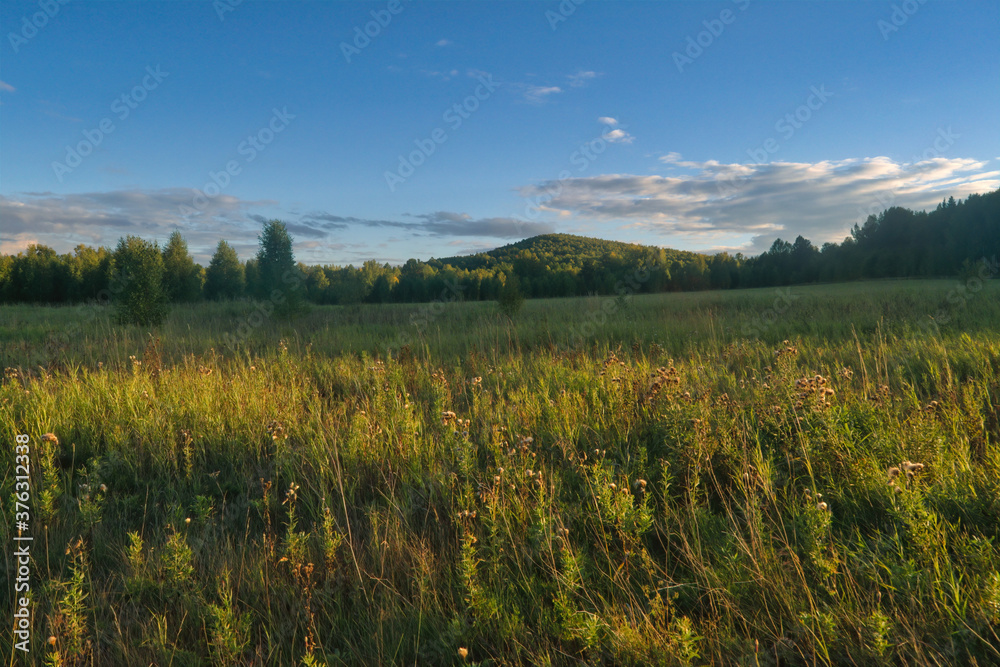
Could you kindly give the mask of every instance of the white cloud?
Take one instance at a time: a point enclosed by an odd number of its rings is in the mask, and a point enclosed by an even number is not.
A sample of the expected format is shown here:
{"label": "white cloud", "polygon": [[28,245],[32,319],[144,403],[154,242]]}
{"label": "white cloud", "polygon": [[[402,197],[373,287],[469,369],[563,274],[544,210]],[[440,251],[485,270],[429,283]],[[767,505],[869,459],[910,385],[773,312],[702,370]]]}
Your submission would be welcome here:
{"label": "white cloud", "polygon": [[557,86],[545,86],[531,85],[526,88],[524,95],[525,99],[530,102],[544,102],[548,96],[563,92],[561,88]]}
{"label": "white cloud", "polygon": [[632,143],[634,137],[624,130],[619,128],[603,134],[603,138],[609,142],[614,143]]}
{"label": "white cloud", "polygon": [[623,129],[616,127],[620,124],[617,119],[610,117],[599,117],[598,121],[603,124],[617,128],[606,132],[602,136],[605,140],[611,143],[632,143],[635,137]]}
{"label": "white cloud", "polygon": [[0,91],[7,92],[14,92],[17,90],[13,86],[1,80],[0,81]]}
{"label": "white cloud", "polygon": [[[60,252],[68,252],[78,244],[113,246],[120,237],[131,234],[164,241],[174,229],[181,229],[196,260],[205,262],[220,238],[228,239],[237,249],[255,246],[259,225],[248,212],[251,208],[276,204],[270,201],[245,201],[229,195],[221,195],[207,199],[199,210],[192,202],[198,191],[188,188],[173,188],[157,190],[127,190],[59,195],[50,192],[21,193],[16,197],[0,196],[0,228],[5,249],[24,250],[29,240],[45,244]],[[196,213],[185,215],[181,212],[182,205]]]}
{"label": "white cloud", "polygon": [[437,42],[436,43],[435,45],[439,47],[444,47],[452,45],[452,41],[447,39],[442,39]]}
{"label": "white cloud", "polygon": [[697,162],[681,161],[679,153],[671,153],[661,158],[663,162],[692,169],[694,173],[674,176],[611,174],[540,183],[519,189],[522,196],[543,199],[544,209],[598,222],[616,222],[672,238],[671,242],[728,241],[732,246],[752,235],[753,241],[742,249],[749,252],[764,251],[777,236],[792,240],[800,234],[818,244],[843,240],[853,224],[894,204],[920,210],[931,208],[948,196],[959,198],[1000,188],[1000,171],[983,171],[987,162],[964,158],[936,158],[915,163],[898,163],[884,157],[864,158],[812,163],[726,164],[715,161]]}
{"label": "white cloud", "polygon": [[567,76],[567,78],[571,87],[582,87],[587,85],[592,80],[598,76],[597,72],[581,70],[576,73]]}

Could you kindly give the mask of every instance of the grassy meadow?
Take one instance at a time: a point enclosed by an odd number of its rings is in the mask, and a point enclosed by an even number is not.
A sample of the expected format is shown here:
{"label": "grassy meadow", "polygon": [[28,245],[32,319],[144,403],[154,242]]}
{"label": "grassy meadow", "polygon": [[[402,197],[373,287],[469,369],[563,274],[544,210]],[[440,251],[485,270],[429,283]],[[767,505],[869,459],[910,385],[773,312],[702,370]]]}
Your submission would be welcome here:
{"label": "grassy meadow", "polygon": [[0,439],[3,453],[4,606],[15,609],[15,435],[30,435],[31,637],[28,655],[14,648],[11,631],[3,633],[0,647],[10,664],[154,665],[991,665],[1000,658],[1000,281],[880,281],[876,282],[738,291],[528,301],[512,321],[487,302],[319,307],[291,322],[274,321],[249,302],[178,306],[157,330],[117,326],[104,307],[0,307]]}

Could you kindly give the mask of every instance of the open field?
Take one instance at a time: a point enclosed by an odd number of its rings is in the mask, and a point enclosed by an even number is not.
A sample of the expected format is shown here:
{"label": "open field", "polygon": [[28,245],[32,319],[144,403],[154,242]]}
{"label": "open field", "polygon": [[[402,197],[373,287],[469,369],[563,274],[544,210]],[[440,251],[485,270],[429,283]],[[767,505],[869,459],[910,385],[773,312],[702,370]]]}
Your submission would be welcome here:
{"label": "open field", "polygon": [[[484,302],[318,308],[292,323],[252,319],[255,306],[243,302],[177,307],[156,331],[115,326],[101,307],[0,307],[0,441],[4,442],[0,540],[15,546],[15,435],[30,435],[31,664],[100,665],[452,664],[983,665],[1000,663],[1000,283],[905,281],[613,298],[528,301],[513,322]],[[14,612],[16,566],[8,555],[3,573],[4,604]],[[7,631],[0,644],[6,660],[20,660]]]}
{"label": "open field", "polygon": [[[833,344],[857,337],[867,343],[884,336],[908,338],[935,331],[945,340],[963,335],[993,334],[1000,319],[1000,282],[964,283],[957,280],[889,280],[829,285],[629,296],[623,301],[605,297],[528,300],[514,323],[498,316],[494,302],[446,302],[417,304],[314,306],[310,314],[291,323],[255,316],[260,307],[250,302],[208,303],[174,307],[165,324],[154,331],[165,362],[177,363],[187,355],[217,354],[229,358],[273,354],[282,339],[292,352],[326,355],[395,353],[405,340],[415,355],[438,362],[459,360],[474,351],[487,357],[570,349],[656,343],[668,354],[717,353],[730,343],[759,340],[773,345],[789,337]],[[129,355],[141,354],[151,339],[149,328],[116,326],[110,308],[90,306],[50,307],[0,306],[0,366],[103,365],[127,363]]]}

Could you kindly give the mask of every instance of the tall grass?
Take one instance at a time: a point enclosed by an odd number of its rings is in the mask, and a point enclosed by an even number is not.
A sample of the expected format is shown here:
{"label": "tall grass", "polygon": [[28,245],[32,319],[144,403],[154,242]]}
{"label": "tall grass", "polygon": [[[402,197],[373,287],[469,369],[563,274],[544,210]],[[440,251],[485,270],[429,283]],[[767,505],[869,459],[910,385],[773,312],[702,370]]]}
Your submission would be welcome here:
{"label": "tall grass", "polygon": [[[621,299],[607,319],[579,341],[570,331],[605,301],[529,301],[515,322],[491,313],[489,304],[448,304],[408,349],[384,353],[415,309],[401,306],[319,309],[295,324],[267,322],[233,350],[222,343],[247,312],[244,304],[202,305],[177,310],[158,332],[116,328],[95,317],[71,340],[46,344],[78,309],[0,309],[5,375],[0,390],[0,440],[13,444],[15,432],[32,434],[33,636],[30,662],[68,665],[397,664],[993,664],[1000,661],[1000,556],[996,544],[1000,522],[1000,343],[994,285],[952,308],[934,335],[921,328],[921,318],[940,315],[953,284],[901,282],[801,289],[787,311],[746,337],[747,323],[774,303],[773,290]],[[13,447],[4,447],[3,510],[13,518]],[[7,600],[15,597],[9,568],[3,573]],[[13,545],[10,521],[3,521],[0,540]],[[15,655],[6,632],[0,647]]]}

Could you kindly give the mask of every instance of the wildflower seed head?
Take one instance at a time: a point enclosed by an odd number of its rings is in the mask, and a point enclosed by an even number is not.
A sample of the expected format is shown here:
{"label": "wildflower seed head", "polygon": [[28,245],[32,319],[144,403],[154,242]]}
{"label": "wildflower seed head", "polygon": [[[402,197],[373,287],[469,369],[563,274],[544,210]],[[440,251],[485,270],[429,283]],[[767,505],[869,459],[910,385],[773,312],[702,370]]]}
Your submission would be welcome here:
{"label": "wildflower seed head", "polygon": [[901,470],[897,467],[890,467],[888,470],[889,479],[892,480],[899,476]]}
{"label": "wildflower seed head", "polygon": [[817,505],[817,509],[824,511],[828,509],[828,504],[825,502],[819,502]]}
{"label": "wildflower seed head", "polygon": [[191,521],[190,517],[186,518],[185,519],[185,524],[189,524],[188,525],[192,522]]}
{"label": "wildflower seed head", "polygon": [[458,650],[458,654],[459,656],[463,661],[467,659],[468,654],[468,650],[464,647],[460,647]]}
{"label": "wildflower seed head", "polygon": [[51,646],[55,646],[56,642],[57,641],[55,636],[50,636],[47,641],[47,643]]}
{"label": "wildflower seed head", "polygon": [[41,436],[41,440],[44,442],[51,442],[56,445],[58,445],[60,440],[56,437],[54,433],[46,433]]}

